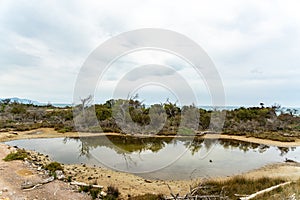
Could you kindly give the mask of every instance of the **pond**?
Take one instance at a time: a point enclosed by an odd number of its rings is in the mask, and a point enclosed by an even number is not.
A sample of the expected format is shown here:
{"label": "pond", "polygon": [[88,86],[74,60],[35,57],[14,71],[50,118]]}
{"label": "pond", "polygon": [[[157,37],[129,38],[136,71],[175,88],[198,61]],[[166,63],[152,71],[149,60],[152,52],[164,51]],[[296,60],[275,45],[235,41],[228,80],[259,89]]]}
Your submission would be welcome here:
{"label": "pond", "polygon": [[293,147],[289,148],[283,147],[270,146],[259,144],[243,142],[234,140],[214,139],[155,137],[147,137],[143,138],[139,137],[121,136],[95,136],[93,137],[63,138],[33,139],[18,140],[6,142],[6,144],[16,146],[49,155],[53,160],[67,164],[73,164],[84,163],[90,165],[103,166],[115,170],[129,172],[148,179],[171,180],[179,180],[204,177],[209,177],[228,176],[244,172],[261,167],[267,164],[285,161],[285,157],[296,161],[300,161],[300,148]]}

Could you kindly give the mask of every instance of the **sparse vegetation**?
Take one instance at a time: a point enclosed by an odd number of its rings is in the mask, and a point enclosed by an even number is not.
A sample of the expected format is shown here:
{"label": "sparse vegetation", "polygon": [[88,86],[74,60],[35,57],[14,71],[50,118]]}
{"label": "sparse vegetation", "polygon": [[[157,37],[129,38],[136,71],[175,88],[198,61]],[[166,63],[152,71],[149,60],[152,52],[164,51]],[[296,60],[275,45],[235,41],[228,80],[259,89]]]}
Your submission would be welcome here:
{"label": "sparse vegetation", "polygon": [[[90,186],[80,186],[79,188],[79,192],[83,192],[87,193],[91,195],[92,199],[96,199],[101,196],[100,194],[102,190],[103,189],[97,188],[92,187],[92,185],[88,185]],[[117,187],[112,186],[108,186],[107,188],[106,195],[101,197],[101,199],[106,200],[114,200],[118,198],[120,194],[120,193]]]}
{"label": "sparse vegetation", "polygon": [[198,187],[197,191],[196,191],[195,195],[218,195],[222,194],[223,196],[227,196],[228,198],[233,200],[235,199],[239,199],[238,195],[249,195],[265,189],[279,184],[285,182],[285,180],[281,178],[270,178],[264,177],[256,179],[245,178],[245,177],[240,176],[236,176],[229,179],[223,181],[219,181],[209,180],[196,186],[196,188]]}
{"label": "sparse vegetation", "polygon": [[151,194],[147,193],[147,194],[135,196],[133,197],[129,197],[128,200],[161,200],[165,199],[163,195],[161,194]]}
{"label": "sparse vegetation", "polygon": [[[164,103],[147,106],[135,98],[127,100],[118,99],[118,100],[111,99],[102,104],[90,105],[90,98],[82,99],[82,104],[75,106],[76,113],[74,119],[72,108],[68,107],[62,108],[58,108],[51,105],[41,106],[37,106],[30,104],[22,104],[5,100],[0,101],[0,131],[22,131],[35,129],[43,127],[52,128],[61,133],[75,131],[73,119],[86,122],[93,121],[83,117],[82,112],[94,112],[101,128],[93,124],[83,127],[75,127],[86,132],[122,132],[125,128],[127,133],[137,133],[144,134],[139,127],[144,127],[148,126],[147,133],[153,133],[161,135],[193,135],[197,132],[214,130],[210,120],[213,113],[226,113],[222,110],[215,110],[215,111],[198,108],[193,105],[180,107],[168,100]],[[277,105],[269,107],[261,103],[260,106],[247,108],[242,107],[232,110],[227,110],[225,121],[222,131],[225,134],[236,135],[281,141],[286,142],[291,142],[300,137],[300,117],[295,109],[284,109]],[[117,115],[113,115],[113,110],[124,110]],[[152,127],[160,127],[158,134]],[[115,119],[122,119],[123,121],[116,123]],[[189,112],[191,109],[199,112]],[[135,123],[134,127],[131,123]],[[120,123],[123,124],[120,128]]]}
{"label": "sparse vegetation", "polygon": [[9,153],[3,160],[6,161],[19,160],[23,160],[28,157],[28,153],[23,149],[17,149],[17,151]]}
{"label": "sparse vegetation", "polygon": [[299,199],[300,197],[300,180],[298,180],[286,186],[278,188],[268,193],[263,194],[256,197],[255,200],[275,199]]}
{"label": "sparse vegetation", "polygon": [[54,175],[55,171],[59,170],[63,171],[63,168],[61,164],[57,162],[52,162],[44,166],[44,170],[45,169],[50,171],[50,173],[53,173]]}
{"label": "sparse vegetation", "polygon": [[91,195],[92,199],[94,199],[98,198],[99,194],[100,194],[101,190],[100,188],[94,188],[90,185],[91,186],[80,186],[79,188],[79,192],[83,192],[88,193]]}
{"label": "sparse vegetation", "polygon": [[120,194],[120,193],[117,187],[113,186],[108,186],[107,189],[107,194],[104,199],[105,200],[113,200],[118,198]]}

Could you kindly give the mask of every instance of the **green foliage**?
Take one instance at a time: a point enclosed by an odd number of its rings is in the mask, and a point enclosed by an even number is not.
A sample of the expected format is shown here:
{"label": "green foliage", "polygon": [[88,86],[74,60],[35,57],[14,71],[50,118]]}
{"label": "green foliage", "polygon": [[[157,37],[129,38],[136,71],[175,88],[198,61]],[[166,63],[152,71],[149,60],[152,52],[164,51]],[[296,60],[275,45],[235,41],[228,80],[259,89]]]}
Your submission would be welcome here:
{"label": "green foliage", "polygon": [[91,195],[92,199],[97,199],[101,190],[100,188],[94,188],[90,185],[91,186],[80,186],[79,188],[79,192],[83,192],[88,193]]}
{"label": "green foliage", "polygon": [[101,191],[101,189],[97,188],[92,188],[92,190],[91,188],[89,192],[92,198],[93,199],[97,199],[99,194]]}
{"label": "green foliage", "polygon": [[210,121],[211,115],[211,111],[207,111],[203,109],[199,109],[199,114],[200,116],[199,121],[199,125],[201,130],[205,130],[209,128]]}
{"label": "green foliage", "polygon": [[178,134],[181,135],[187,135],[187,136],[191,135],[195,135],[195,131],[194,131],[190,129],[185,127],[182,127],[178,129]]}
{"label": "green foliage", "polygon": [[11,110],[11,113],[16,114],[23,114],[27,112],[25,106],[22,104],[14,104]]}
{"label": "green foliage", "polygon": [[107,195],[102,199],[107,200],[114,200],[118,198],[120,194],[120,193],[117,187],[112,186],[108,186],[107,189]]}
{"label": "green foliage", "polygon": [[67,178],[67,182],[72,182],[72,176],[68,176]]}
{"label": "green foliage", "polygon": [[88,193],[92,188],[92,186],[80,186],[79,188],[79,192],[83,192]]}
{"label": "green foliage", "polygon": [[174,117],[179,114],[181,113],[181,112],[180,108],[176,106],[176,103],[174,103],[174,104],[168,101],[166,101],[168,102],[164,104],[164,108],[168,116],[168,118],[170,118]]}
{"label": "green foliage", "polygon": [[56,162],[52,162],[44,166],[44,169],[48,170],[53,174],[56,172],[54,171],[61,170],[63,171],[63,168],[60,163]]}
{"label": "green foliage", "polygon": [[[157,134],[162,135],[174,135],[178,134],[185,135],[193,135],[193,131],[202,131],[213,130],[215,124],[211,123],[212,115],[219,111],[215,111],[200,109],[193,105],[180,107],[168,100],[164,103],[151,105],[150,107],[146,107],[142,102],[137,100],[135,95],[132,99],[126,100],[119,99],[117,100],[112,99],[107,101],[103,104],[97,104],[93,107],[89,104],[90,98],[82,99],[84,105],[78,105],[74,107],[80,111],[76,117],[79,122],[92,123],[78,131],[95,132],[116,132]],[[280,106],[268,107],[262,103],[259,107],[241,108],[226,111],[226,117],[222,131],[227,134],[240,135],[259,138],[290,142],[300,137],[300,117],[295,109],[280,109]],[[75,130],[73,119],[73,112],[71,107],[59,108],[52,105],[42,106],[38,106],[30,104],[12,103],[8,100],[2,100],[0,103],[0,127],[2,131],[26,131],[39,128],[52,128],[61,133],[71,132]],[[82,111],[89,112],[95,112],[97,118],[100,126],[96,125],[93,120],[82,115]],[[115,118],[124,122],[124,126],[116,123]],[[136,126],[131,126],[131,122],[135,122]],[[140,131],[140,126],[147,132]],[[113,116],[113,108],[117,115]],[[158,134],[155,130],[160,130]],[[185,128],[179,128],[180,126]]]}
{"label": "green foliage", "polygon": [[58,131],[56,132],[62,133],[71,132],[73,129],[73,127],[63,126],[63,127],[59,129],[55,129]]}
{"label": "green foliage", "polygon": [[[92,185],[88,185],[90,186],[80,186],[79,188],[79,192],[83,192],[88,193],[91,195],[92,199],[96,199],[98,198],[101,191],[101,189],[99,188],[93,188]],[[113,200],[117,199],[120,194],[118,188],[117,188],[113,186],[108,186],[107,189],[107,195],[101,198],[104,200]]]}
{"label": "green foliage", "polygon": [[110,107],[107,107],[109,106],[104,104],[104,105],[99,104],[101,105],[95,105],[95,109],[96,115],[98,120],[101,121],[108,119],[110,119],[112,116],[112,111]]}
{"label": "green foliage", "polygon": [[23,149],[17,149],[17,151],[16,152],[12,152],[7,155],[3,160],[6,161],[19,160],[23,160],[28,157],[28,153]]}

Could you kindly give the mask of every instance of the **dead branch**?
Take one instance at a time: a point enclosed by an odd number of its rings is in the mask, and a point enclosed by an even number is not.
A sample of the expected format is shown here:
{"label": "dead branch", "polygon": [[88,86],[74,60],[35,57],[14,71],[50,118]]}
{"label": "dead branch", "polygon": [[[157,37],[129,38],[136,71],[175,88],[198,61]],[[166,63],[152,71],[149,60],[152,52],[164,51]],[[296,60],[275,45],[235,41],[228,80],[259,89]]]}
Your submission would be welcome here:
{"label": "dead branch", "polygon": [[167,197],[164,199],[169,200],[194,200],[199,199],[197,200],[212,199],[227,199],[220,195],[195,195],[193,196],[187,196],[181,197],[177,196],[176,198],[172,197]]}
{"label": "dead branch", "polygon": [[43,186],[41,185],[49,183],[53,181],[54,181],[54,177],[52,176],[48,178],[41,181],[37,183],[25,182],[25,183],[21,185],[21,189],[25,190],[29,191],[27,190],[32,190],[36,188],[36,187]]}
{"label": "dead branch", "polygon": [[241,197],[240,200],[248,200],[252,199],[258,195],[269,192],[273,190],[282,186],[284,186],[291,183],[292,182],[286,182],[284,183],[279,184],[275,186],[273,186],[268,188],[255,193],[250,195],[246,197]]}
{"label": "dead branch", "polygon": [[74,182],[69,183],[72,185],[74,185],[87,187],[91,186],[90,187],[102,189],[103,187],[104,186],[96,185],[92,185],[81,182],[74,181]]}

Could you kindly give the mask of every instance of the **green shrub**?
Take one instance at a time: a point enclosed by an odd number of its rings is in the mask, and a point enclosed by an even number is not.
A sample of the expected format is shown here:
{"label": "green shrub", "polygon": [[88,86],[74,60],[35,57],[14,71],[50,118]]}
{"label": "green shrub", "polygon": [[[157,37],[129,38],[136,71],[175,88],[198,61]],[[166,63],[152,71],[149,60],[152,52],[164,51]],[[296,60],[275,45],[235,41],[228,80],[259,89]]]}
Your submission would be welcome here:
{"label": "green shrub", "polygon": [[16,152],[12,152],[7,155],[3,160],[6,161],[19,160],[23,160],[28,157],[28,153],[23,149],[18,149]]}
{"label": "green shrub", "polygon": [[108,186],[107,189],[107,196],[106,196],[102,199],[107,200],[114,200],[118,198],[120,194],[120,193],[117,187],[112,186]]}
{"label": "green shrub", "polygon": [[188,135],[186,136],[191,135],[195,135],[195,132],[191,129],[184,127],[182,127],[178,129],[178,134],[181,135]]}
{"label": "green shrub", "polygon": [[79,191],[79,192],[83,192],[88,193],[91,195],[92,199],[94,199],[98,198],[98,196],[101,191],[101,189],[99,188],[94,188],[90,185],[88,186],[80,186]]}
{"label": "green shrub", "polygon": [[55,173],[56,170],[62,170],[63,172],[63,168],[60,163],[56,162],[52,162],[50,163],[45,166],[44,165],[44,169],[48,170],[52,173]]}
{"label": "green shrub", "polygon": [[93,199],[99,198],[98,197],[98,196],[101,191],[101,189],[97,188],[91,188],[89,192],[92,198]]}

